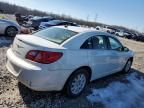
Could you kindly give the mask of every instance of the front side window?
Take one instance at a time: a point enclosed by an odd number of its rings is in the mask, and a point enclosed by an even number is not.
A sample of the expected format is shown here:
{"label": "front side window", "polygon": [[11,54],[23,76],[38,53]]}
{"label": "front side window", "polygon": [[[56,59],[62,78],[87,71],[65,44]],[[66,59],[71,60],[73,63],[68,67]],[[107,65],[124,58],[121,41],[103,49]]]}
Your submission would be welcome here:
{"label": "front side window", "polygon": [[116,40],[116,39],[109,37],[110,49],[114,50],[118,50],[118,49],[122,48],[122,47],[121,43]]}

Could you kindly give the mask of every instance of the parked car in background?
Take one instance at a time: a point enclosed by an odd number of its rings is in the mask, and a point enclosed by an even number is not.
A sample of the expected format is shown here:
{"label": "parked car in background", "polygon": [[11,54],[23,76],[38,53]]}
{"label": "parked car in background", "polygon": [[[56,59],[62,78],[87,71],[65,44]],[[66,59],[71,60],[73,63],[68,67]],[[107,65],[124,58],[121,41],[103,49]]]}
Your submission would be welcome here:
{"label": "parked car in background", "polygon": [[96,29],[99,30],[107,32],[112,34],[116,34],[114,33],[118,30],[113,27],[107,26],[97,26]]}
{"label": "parked car in background", "polygon": [[27,16],[29,20],[30,20],[35,16],[31,15],[29,15]]}
{"label": "parked car in background", "polygon": [[126,32],[123,33],[124,37],[128,39],[132,39],[132,35],[133,37],[132,33],[126,31]]}
{"label": "parked car in background", "polygon": [[0,19],[0,34],[3,34],[7,36],[14,36],[19,33],[20,33],[20,25],[17,23],[16,22],[4,19]]}
{"label": "parked car in background", "polygon": [[139,41],[144,42],[144,35],[141,35],[141,40]]}
{"label": "parked car in background", "polygon": [[18,80],[28,87],[34,90],[41,91],[59,91],[64,89],[69,97],[75,97],[81,94],[87,84],[91,81],[120,71],[124,72],[128,72],[130,70],[133,60],[134,53],[122,45],[120,41],[114,36],[108,33],[103,32],[94,30],[89,30],[88,28],[84,28],[71,26],[66,27],[60,26],[58,27],[51,27],[37,32],[33,34],[27,36],[23,35],[17,35],[14,41],[12,48],[8,49],[7,54],[7,63],[6,67]]}
{"label": "parked car in background", "polygon": [[113,33],[114,32],[113,28],[112,30],[110,26],[104,26],[100,28],[102,29],[101,30],[109,33]]}
{"label": "parked car in background", "polygon": [[109,33],[114,34],[115,32],[115,31],[112,27],[108,26],[103,26],[102,30]]}
{"label": "parked car in background", "polygon": [[124,31],[122,30],[117,30],[115,33],[116,35],[120,37],[124,37]]}
{"label": "parked car in background", "polygon": [[38,30],[39,26],[41,23],[42,22],[47,22],[51,20],[54,20],[54,18],[50,17],[32,17],[34,18],[30,18],[32,19],[28,22],[29,26],[33,27],[34,29]]}
{"label": "parked car in background", "polygon": [[112,27],[108,26],[110,27],[107,27],[108,31],[106,31],[112,34],[115,34],[117,30],[116,28]]}
{"label": "parked car in background", "polygon": [[135,40],[138,41],[144,42],[144,35],[140,34],[136,37],[135,36]]}
{"label": "parked car in background", "polygon": [[96,30],[100,30],[102,28],[100,26],[96,26]]}
{"label": "parked car in background", "polygon": [[39,27],[39,29],[43,29],[54,26],[79,26],[75,23],[62,20],[51,20],[53,21],[46,22],[42,22]]}

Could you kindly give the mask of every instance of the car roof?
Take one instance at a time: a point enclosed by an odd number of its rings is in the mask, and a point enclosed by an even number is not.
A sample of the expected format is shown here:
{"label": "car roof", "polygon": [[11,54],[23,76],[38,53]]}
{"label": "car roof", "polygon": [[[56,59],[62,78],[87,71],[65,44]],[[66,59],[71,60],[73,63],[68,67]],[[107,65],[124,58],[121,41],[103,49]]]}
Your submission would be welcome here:
{"label": "car roof", "polygon": [[77,35],[73,36],[61,44],[61,46],[65,47],[66,48],[78,49],[86,40],[87,39],[93,36],[98,36],[96,35],[104,36],[108,36],[112,37],[116,39],[118,39],[115,35],[105,32],[96,30],[95,28],[86,28],[82,27],[70,26],[65,27],[67,26],[55,26],[55,27],[64,29],[76,32],[78,33]]}

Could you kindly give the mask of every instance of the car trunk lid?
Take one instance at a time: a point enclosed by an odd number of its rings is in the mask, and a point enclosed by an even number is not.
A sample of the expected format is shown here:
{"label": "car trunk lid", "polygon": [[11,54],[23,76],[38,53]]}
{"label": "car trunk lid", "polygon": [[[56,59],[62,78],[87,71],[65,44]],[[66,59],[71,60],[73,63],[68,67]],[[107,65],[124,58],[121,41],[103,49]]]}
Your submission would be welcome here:
{"label": "car trunk lid", "polygon": [[17,35],[14,40],[12,47],[12,49],[15,55],[21,58],[25,58],[26,54],[31,50],[51,50],[49,51],[56,49],[64,49],[64,48],[57,44],[49,41],[45,39],[35,36],[31,35]]}

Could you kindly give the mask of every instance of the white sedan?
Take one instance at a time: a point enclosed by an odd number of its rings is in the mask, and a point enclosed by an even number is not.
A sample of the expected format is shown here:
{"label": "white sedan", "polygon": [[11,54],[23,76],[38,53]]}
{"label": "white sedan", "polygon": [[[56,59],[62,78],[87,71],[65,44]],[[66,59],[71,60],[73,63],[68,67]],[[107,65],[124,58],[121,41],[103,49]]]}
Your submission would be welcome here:
{"label": "white sedan", "polygon": [[34,90],[39,91],[59,91],[65,89],[68,96],[75,97],[81,94],[85,87],[89,82],[94,80],[120,71],[127,72],[130,70],[133,60],[134,53],[127,48],[123,46],[119,40],[114,36],[110,34],[99,31],[93,30],[89,30],[84,28],[76,27],[68,26],[70,27],[65,27],[59,26],[61,27],[53,27],[39,31],[33,34],[29,35],[17,35],[11,48],[8,49],[7,54],[7,58],[8,58],[6,66],[10,73],[11,73],[22,83],[28,87]]}

